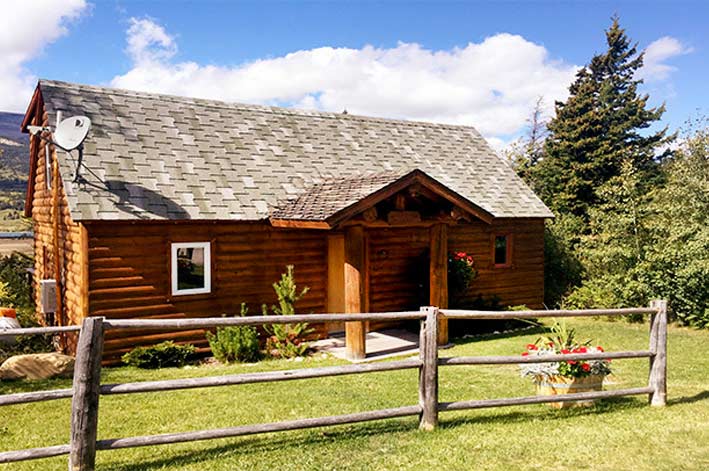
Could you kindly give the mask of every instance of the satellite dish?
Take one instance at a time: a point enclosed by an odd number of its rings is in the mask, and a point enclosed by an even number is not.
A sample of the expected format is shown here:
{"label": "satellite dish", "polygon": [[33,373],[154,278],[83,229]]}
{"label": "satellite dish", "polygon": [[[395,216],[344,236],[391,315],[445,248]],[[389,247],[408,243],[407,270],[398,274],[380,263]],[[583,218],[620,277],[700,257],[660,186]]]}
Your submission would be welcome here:
{"label": "satellite dish", "polygon": [[56,145],[66,151],[71,151],[80,147],[86,138],[90,128],[91,122],[89,118],[85,116],[72,116],[72,117],[62,120],[57,126],[53,133],[53,138]]}

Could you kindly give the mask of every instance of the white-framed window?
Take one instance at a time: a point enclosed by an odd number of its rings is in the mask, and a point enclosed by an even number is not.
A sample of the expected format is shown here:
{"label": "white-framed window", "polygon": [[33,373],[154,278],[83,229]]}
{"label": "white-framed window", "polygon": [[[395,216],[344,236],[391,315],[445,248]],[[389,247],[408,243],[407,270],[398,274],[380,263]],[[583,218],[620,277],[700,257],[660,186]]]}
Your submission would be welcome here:
{"label": "white-framed window", "polygon": [[172,295],[183,295],[211,293],[211,257],[210,242],[187,242],[183,243],[171,243],[171,277]]}
{"label": "white-framed window", "polygon": [[45,185],[47,190],[51,190],[52,186],[52,162],[50,148],[49,144],[45,144],[45,160],[44,165],[45,163]]}

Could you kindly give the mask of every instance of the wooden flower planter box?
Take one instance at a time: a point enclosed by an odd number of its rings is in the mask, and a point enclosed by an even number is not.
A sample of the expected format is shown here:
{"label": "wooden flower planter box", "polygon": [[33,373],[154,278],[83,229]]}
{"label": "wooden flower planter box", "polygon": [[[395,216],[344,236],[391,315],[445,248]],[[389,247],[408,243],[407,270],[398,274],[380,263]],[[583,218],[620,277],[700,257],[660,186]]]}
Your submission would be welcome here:
{"label": "wooden flower planter box", "polygon": [[[592,375],[580,378],[575,378],[560,376],[554,376],[544,379],[537,383],[537,394],[547,396],[597,391],[602,391],[604,375]],[[594,405],[594,400],[584,400],[582,401],[569,401],[548,403],[551,407],[559,409],[577,407],[588,407]]]}

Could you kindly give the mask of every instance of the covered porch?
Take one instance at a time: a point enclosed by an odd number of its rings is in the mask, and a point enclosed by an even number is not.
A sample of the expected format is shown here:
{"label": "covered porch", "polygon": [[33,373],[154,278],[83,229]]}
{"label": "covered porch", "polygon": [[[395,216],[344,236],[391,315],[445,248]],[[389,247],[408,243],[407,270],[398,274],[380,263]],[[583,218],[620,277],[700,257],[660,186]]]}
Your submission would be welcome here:
{"label": "covered porch", "polygon": [[[448,308],[448,283],[447,270],[449,226],[476,219],[490,224],[493,218],[490,214],[438,181],[418,169],[404,173],[385,173],[372,176],[336,179],[315,185],[307,192],[281,206],[270,218],[275,227],[293,227],[326,230],[328,243],[327,313],[387,312],[418,310],[423,304]],[[366,337],[368,332],[396,326],[390,323],[379,325],[365,322],[328,325],[329,332],[345,331],[346,358],[360,361],[367,356]],[[446,319],[439,319],[439,345],[448,343],[448,324]]]}

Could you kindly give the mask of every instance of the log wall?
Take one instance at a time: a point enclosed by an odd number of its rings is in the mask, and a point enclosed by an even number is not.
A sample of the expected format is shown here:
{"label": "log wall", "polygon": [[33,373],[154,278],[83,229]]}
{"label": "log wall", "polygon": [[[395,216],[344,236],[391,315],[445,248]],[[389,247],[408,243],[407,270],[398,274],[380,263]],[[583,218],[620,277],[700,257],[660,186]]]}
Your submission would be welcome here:
{"label": "log wall", "polygon": [[368,282],[369,286],[368,307],[369,312],[383,312],[409,310],[417,310],[422,306],[428,304],[429,292],[429,229],[425,227],[404,227],[406,228],[376,229],[369,229],[367,233],[368,243]]}
{"label": "log wall", "polygon": [[[479,295],[486,299],[496,296],[503,307],[520,305],[524,304],[531,308],[539,308],[543,307],[544,283],[544,219],[497,219],[490,225],[480,222],[474,222],[450,226],[448,233],[449,252],[464,251],[473,255],[478,276],[466,294],[460,298],[462,302],[474,301]],[[507,267],[495,267],[493,257],[493,244],[495,235],[509,235],[512,239],[511,265]]]}
{"label": "log wall", "polygon": [[[89,254],[89,315],[111,318],[139,318],[160,319],[204,317],[238,313],[241,302],[247,302],[251,314],[260,313],[260,304],[276,302],[272,285],[289,264],[294,264],[297,285],[310,287],[310,291],[297,306],[300,313],[327,313],[328,259],[327,232],[315,230],[276,229],[261,223],[125,223],[87,222]],[[449,226],[448,232],[449,250],[464,250],[474,256],[479,274],[466,297],[471,300],[479,296],[487,298],[497,296],[503,306],[525,304],[532,308],[541,306],[543,295],[543,220],[499,220],[490,225],[481,222]],[[412,309],[426,303],[428,270],[429,228],[367,229],[367,312],[382,312]],[[203,295],[172,296],[170,292],[170,242],[212,242],[212,293]],[[109,332],[106,341],[106,360],[117,361],[122,354],[139,344],[149,345],[165,340],[194,344],[206,349],[203,330],[165,333],[145,332]],[[494,268],[492,262],[492,244],[495,234],[512,234],[512,263],[510,267]],[[385,325],[371,324],[373,331]]]}
{"label": "log wall", "polygon": [[[222,314],[238,315],[242,301],[248,304],[250,314],[260,314],[263,302],[270,305],[277,300],[272,285],[278,280],[288,264],[294,265],[296,282],[300,288],[307,286],[311,289],[296,307],[299,313],[326,313],[327,269],[327,234],[319,231],[276,229],[261,223],[126,223],[94,222],[87,224],[89,253],[89,285],[90,315],[111,318],[134,318],[165,319],[218,316]],[[172,296],[170,282],[170,244],[174,242],[204,242],[211,241],[212,259],[212,291],[208,294]],[[164,333],[108,332],[105,345],[105,360],[117,361],[122,354],[141,344],[149,345],[165,340],[194,343],[199,349],[208,347],[202,330]]]}

